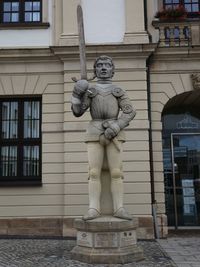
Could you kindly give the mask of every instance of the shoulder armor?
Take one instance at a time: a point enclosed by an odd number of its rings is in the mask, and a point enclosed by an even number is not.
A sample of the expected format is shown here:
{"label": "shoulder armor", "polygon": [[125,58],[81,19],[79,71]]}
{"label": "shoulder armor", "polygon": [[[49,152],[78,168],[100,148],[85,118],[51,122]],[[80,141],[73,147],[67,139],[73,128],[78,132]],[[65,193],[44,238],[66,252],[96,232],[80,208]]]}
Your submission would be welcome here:
{"label": "shoulder armor", "polygon": [[112,89],[112,94],[116,97],[121,97],[125,94],[124,89],[123,91],[120,87],[116,87]]}
{"label": "shoulder armor", "polygon": [[92,98],[98,94],[96,93],[98,93],[96,88],[92,87],[90,87],[87,91],[89,97]]}

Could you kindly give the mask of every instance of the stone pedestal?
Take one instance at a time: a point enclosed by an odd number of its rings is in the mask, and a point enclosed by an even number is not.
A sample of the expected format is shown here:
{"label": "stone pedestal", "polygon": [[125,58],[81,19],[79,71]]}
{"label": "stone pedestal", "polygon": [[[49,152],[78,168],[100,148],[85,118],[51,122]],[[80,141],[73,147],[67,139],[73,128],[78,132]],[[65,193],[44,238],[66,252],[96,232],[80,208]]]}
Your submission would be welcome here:
{"label": "stone pedestal", "polygon": [[142,260],[143,258],[143,253],[142,249],[137,246],[136,230],[137,226],[137,219],[135,218],[131,221],[115,218],[111,216],[105,216],[89,221],[84,221],[80,219],[75,220],[75,228],[78,230],[77,235],[77,246],[73,248],[72,253],[72,258],[84,262],[90,263],[109,264],[122,264]]}

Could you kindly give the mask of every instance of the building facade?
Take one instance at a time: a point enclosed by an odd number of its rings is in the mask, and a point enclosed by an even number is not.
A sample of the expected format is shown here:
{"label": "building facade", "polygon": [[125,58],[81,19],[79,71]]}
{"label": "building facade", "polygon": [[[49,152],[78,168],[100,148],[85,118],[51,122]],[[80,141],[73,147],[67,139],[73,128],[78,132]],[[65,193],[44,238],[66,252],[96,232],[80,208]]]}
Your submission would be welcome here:
{"label": "building facade", "polygon": [[[126,142],[124,146],[123,159],[125,195],[125,206],[130,213],[137,217],[139,223],[138,238],[166,237],[169,227],[176,228],[188,227],[192,229],[200,226],[199,159],[200,130],[198,105],[200,88],[199,78],[200,68],[200,54],[199,1],[125,0],[33,0],[5,0],[0,2],[0,152],[1,156],[0,169],[0,235],[35,235],[74,236],[73,220],[85,214],[88,206],[88,191],[87,187],[88,171],[86,146],[84,142],[84,135],[90,116],[88,111],[82,118],[74,118],[71,112],[71,95],[74,84],[72,77],[80,78],[80,70],[76,10],[77,4],[82,4],[84,16],[88,76],[93,77],[93,63],[96,57],[102,54],[111,55],[115,64],[115,75],[113,81],[126,90],[137,112],[136,117],[126,130]],[[184,18],[155,18],[156,12],[163,8],[175,10],[181,6],[185,8]]]}

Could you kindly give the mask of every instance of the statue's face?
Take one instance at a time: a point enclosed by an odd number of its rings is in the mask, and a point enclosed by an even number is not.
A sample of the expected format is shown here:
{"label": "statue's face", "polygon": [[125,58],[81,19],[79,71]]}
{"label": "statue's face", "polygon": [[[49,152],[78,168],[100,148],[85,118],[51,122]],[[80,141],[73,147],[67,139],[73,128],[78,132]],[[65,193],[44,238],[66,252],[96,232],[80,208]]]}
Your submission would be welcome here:
{"label": "statue's face", "polygon": [[112,63],[108,60],[104,59],[106,60],[99,60],[96,65],[96,74],[97,78],[104,80],[112,78],[113,74],[113,68]]}

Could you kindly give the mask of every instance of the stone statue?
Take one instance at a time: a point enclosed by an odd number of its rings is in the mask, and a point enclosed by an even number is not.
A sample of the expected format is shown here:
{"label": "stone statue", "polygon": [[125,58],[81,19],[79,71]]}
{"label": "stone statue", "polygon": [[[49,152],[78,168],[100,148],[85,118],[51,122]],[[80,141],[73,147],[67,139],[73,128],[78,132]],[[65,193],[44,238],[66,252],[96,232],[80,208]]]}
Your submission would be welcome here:
{"label": "stone statue", "polygon": [[103,55],[97,58],[94,64],[94,73],[97,78],[97,82],[96,85],[90,85],[87,80],[82,79],[76,82],[73,92],[71,101],[73,114],[77,117],[82,116],[89,107],[92,119],[89,124],[86,135],[86,140],[88,153],[89,171],[89,208],[87,214],[83,216],[83,220],[91,220],[100,216],[101,216],[100,206],[101,184],[101,174],[105,153],[107,157],[107,161],[111,179],[111,191],[113,202],[113,216],[116,217],[131,220],[132,218],[125,209],[123,205],[123,179],[121,153],[122,149],[122,144],[125,140],[124,132],[123,129],[128,126],[130,121],[135,117],[136,113],[132,106],[131,102],[124,90],[112,83],[112,78],[114,74],[114,66],[112,58]]}
{"label": "stone statue", "polygon": [[200,88],[200,73],[195,73],[191,74],[191,76],[193,87],[195,90],[199,90]]}

